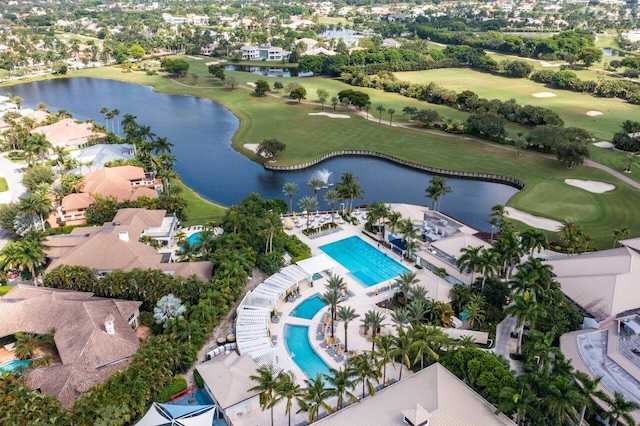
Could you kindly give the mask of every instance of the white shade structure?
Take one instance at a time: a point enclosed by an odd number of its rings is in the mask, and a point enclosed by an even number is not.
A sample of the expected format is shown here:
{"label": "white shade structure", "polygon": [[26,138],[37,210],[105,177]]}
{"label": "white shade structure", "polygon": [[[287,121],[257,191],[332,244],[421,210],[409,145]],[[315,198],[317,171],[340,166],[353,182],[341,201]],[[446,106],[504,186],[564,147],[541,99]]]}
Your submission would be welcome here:
{"label": "white shade structure", "polygon": [[211,426],[216,412],[216,405],[188,406],[153,403],[150,409],[145,415],[137,424],[137,426],[159,426],[164,425],[187,426]]}

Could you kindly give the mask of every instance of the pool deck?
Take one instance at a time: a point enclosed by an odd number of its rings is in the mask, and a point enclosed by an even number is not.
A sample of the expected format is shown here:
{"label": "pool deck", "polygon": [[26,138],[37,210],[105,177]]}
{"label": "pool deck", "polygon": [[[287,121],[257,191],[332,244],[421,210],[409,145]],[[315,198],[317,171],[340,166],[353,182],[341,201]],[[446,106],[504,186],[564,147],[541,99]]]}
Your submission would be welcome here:
{"label": "pool deck", "polygon": [[[371,350],[371,334],[364,336],[362,323],[365,313],[373,308],[387,316],[380,334],[394,334],[395,330],[388,310],[376,306],[376,304],[392,297],[396,289],[388,289],[389,282],[382,283],[377,286],[366,287],[347,275],[349,271],[337,263],[334,273],[345,279],[349,290],[355,294],[338,306],[351,306],[360,316],[348,324],[348,350],[361,352]],[[318,340],[317,335],[318,326],[323,324],[323,316],[330,311],[328,307],[321,308],[311,320],[290,316],[291,311],[306,299],[315,294],[324,292],[328,278],[327,273],[323,273],[323,278],[313,281],[313,286],[309,283],[302,283],[299,288],[301,296],[292,302],[279,301],[276,310],[282,314],[279,322],[268,324],[272,337],[277,336],[277,344],[283,353],[287,353],[284,340],[284,328],[287,324],[309,326],[309,344],[330,368],[344,368],[346,360],[341,362],[336,361],[321,345],[326,339]],[[321,254],[320,246],[353,236],[358,236],[374,248],[404,265],[417,274],[418,283],[429,290],[428,297],[449,302],[449,290],[452,285],[425,269],[417,269],[403,260],[401,256],[382,246],[378,249],[376,241],[362,233],[363,223],[357,225],[341,224],[342,230],[324,236],[311,239],[304,235],[299,227],[285,232],[295,235],[311,248],[312,256]],[[233,420],[234,425],[246,426],[258,424],[266,424],[270,422],[269,411],[262,412],[255,410]],[[304,381],[307,377],[294,361],[290,361],[297,383],[304,387]],[[401,366],[388,364],[387,369],[387,379],[398,379]],[[292,425],[307,420],[307,412],[296,414],[297,408],[295,403],[292,412]],[[274,413],[276,419],[283,419],[278,424],[287,424],[284,415],[284,403],[275,406]],[[344,324],[338,321],[335,333],[341,344],[344,344]],[[403,367],[403,377],[407,377],[413,373]],[[375,292],[378,287],[378,293],[370,296],[366,293]],[[356,388],[356,393],[361,392],[361,385]],[[300,221],[306,223],[305,219],[300,217]]]}

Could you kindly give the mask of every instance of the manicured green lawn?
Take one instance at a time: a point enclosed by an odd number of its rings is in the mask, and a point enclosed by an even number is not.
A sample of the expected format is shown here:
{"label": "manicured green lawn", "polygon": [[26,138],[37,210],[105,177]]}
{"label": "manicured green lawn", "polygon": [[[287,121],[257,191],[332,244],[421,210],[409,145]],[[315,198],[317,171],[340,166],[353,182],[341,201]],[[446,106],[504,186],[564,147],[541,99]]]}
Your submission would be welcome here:
{"label": "manicured green lawn", "polygon": [[9,187],[5,177],[0,177],[0,192],[3,192],[8,191]]}
{"label": "manicured green lawn", "polygon": [[224,216],[226,209],[203,198],[191,189],[179,181],[174,181],[173,184],[182,188],[182,195],[188,200],[188,207],[186,211],[186,219],[183,224],[188,226],[207,223],[207,222],[220,220]]}
{"label": "manicured green lawn", "polygon": [[[537,83],[527,79],[512,79],[468,69],[439,69],[426,71],[395,73],[399,79],[416,83],[425,83],[434,82],[444,87],[458,91],[471,90],[480,96],[490,99],[496,98],[503,100],[514,99],[520,103],[534,105],[548,108],[557,112],[565,122],[565,126],[570,126],[584,128],[593,134],[597,139],[610,140],[615,132],[619,130],[621,123],[626,119],[640,114],[640,106],[629,104],[616,99],[596,98],[590,95],[563,90],[551,89],[542,84]],[[555,93],[555,97],[542,98],[533,96],[533,93],[548,92]],[[585,114],[592,110],[602,111],[603,115],[595,117],[590,117]]]}
{"label": "manicured green lawn", "polygon": [[[611,229],[622,226],[630,227],[632,237],[640,234],[640,215],[634,214],[640,202],[640,192],[602,171],[586,167],[568,169],[555,160],[528,153],[518,157],[514,151],[468,138],[444,134],[432,134],[419,130],[396,128],[369,121],[355,115],[348,119],[333,119],[321,116],[308,116],[310,112],[320,112],[320,106],[293,103],[283,99],[268,96],[260,98],[254,96],[253,91],[240,88],[232,91],[218,82],[202,77],[198,87],[179,85],[163,76],[147,76],[143,73],[122,73],[112,67],[73,72],[74,76],[106,77],[150,85],[162,92],[186,94],[214,99],[232,110],[241,120],[240,128],[233,138],[233,147],[256,161],[255,155],[242,147],[247,143],[258,143],[266,138],[276,138],[287,144],[287,150],[278,157],[278,164],[297,164],[337,149],[369,149],[393,155],[400,158],[432,166],[458,170],[499,173],[523,180],[527,185],[509,201],[509,205],[522,210],[547,216],[554,219],[576,218],[593,238],[595,247],[603,248],[611,246]],[[594,194],[564,184],[564,178],[593,180],[613,183],[617,189],[604,194]],[[303,79],[305,87],[323,87],[332,92],[339,87],[348,87],[332,80],[315,78]],[[228,73],[242,82],[255,81],[250,73]],[[374,91],[383,95],[392,96],[405,101],[401,96]],[[183,84],[190,84],[191,79],[186,77]]]}

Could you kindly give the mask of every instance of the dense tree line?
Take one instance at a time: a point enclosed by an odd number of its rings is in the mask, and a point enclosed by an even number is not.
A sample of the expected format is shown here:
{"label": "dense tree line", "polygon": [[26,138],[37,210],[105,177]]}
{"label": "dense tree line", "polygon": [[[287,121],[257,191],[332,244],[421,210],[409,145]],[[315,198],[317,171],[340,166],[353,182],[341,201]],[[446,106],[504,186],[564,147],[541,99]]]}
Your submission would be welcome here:
{"label": "dense tree line", "polygon": [[640,121],[625,120],[622,125],[622,130],[614,134],[613,142],[616,148],[624,151],[636,153],[640,150]]}

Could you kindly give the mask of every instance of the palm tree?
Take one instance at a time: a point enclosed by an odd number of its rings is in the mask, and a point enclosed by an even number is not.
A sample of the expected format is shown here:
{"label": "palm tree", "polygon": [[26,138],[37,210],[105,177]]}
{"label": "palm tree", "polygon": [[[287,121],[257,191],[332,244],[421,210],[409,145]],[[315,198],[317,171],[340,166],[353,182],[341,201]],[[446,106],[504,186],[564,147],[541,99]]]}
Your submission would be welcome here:
{"label": "palm tree", "polygon": [[512,271],[519,262],[521,257],[525,253],[520,243],[519,236],[516,230],[508,229],[497,238],[493,245],[493,251],[497,253],[502,270],[501,271],[504,277],[508,280]]}
{"label": "palm tree", "polygon": [[320,178],[316,177],[312,177],[312,178],[308,180],[307,185],[308,185],[313,189],[314,193],[314,197],[316,201],[316,206],[318,202],[318,192],[325,184],[324,180]]}
{"label": "palm tree", "polygon": [[629,414],[633,411],[640,409],[640,405],[634,401],[629,401],[625,400],[624,395],[616,391],[612,400],[610,397],[606,399],[607,404],[611,407],[610,411],[606,411],[603,415],[603,418],[612,420],[610,424],[612,426],[616,426],[621,418],[627,425],[636,425],[633,417]]}
{"label": "palm tree", "polygon": [[362,383],[362,398],[366,397],[366,391],[368,391],[369,395],[375,395],[375,389],[374,380],[377,382],[381,375],[380,371],[376,364],[370,359],[370,355],[366,353],[362,353],[349,359],[347,368],[351,370],[356,377],[355,383]]}
{"label": "palm tree", "polygon": [[419,324],[423,319],[428,312],[428,308],[426,300],[422,300],[416,299],[418,300],[412,300],[407,306],[408,318],[414,326]]}
{"label": "palm tree", "polygon": [[400,329],[398,335],[394,339],[394,346],[392,350],[392,355],[394,359],[400,358],[400,362],[401,366],[400,368],[399,381],[402,377],[402,366],[404,365],[409,370],[411,366],[411,362],[409,356],[412,350],[411,343],[411,339],[407,333]]}
{"label": "palm tree", "polygon": [[637,161],[637,154],[635,153],[629,153],[627,156],[628,164],[624,171],[626,173],[631,173],[631,169],[633,164]]}
{"label": "palm tree", "polygon": [[534,250],[537,250],[539,254],[543,248],[544,249],[549,247],[546,236],[543,232],[537,230],[532,228],[529,228],[521,234],[521,244],[525,250],[530,250],[530,256],[534,256]]}
{"label": "palm tree", "polygon": [[575,383],[570,376],[557,375],[545,395],[545,403],[547,410],[547,415],[552,420],[553,424],[565,424],[565,418],[570,414],[574,412],[576,403],[580,402],[580,394]]}
{"label": "palm tree", "polygon": [[7,244],[0,253],[0,264],[4,265],[4,270],[15,269],[29,271],[34,285],[38,286],[37,277],[37,269],[44,263],[45,255],[44,250],[46,247],[40,234],[34,231],[28,231],[21,239],[12,241]]}
{"label": "palm tree", "polygon": [[344,351],[347,352],[348,350],[348,324],[352,321],[361,316],[355,312],[355,309],[349,306],[339,306],[337,309],[337,313],[336,315],[338,320],[344,322]]}
{"label": "palm tree", "polygon": [[301,408],[298,412],[303,411],[308,411],[309,415],[308,420],[310,423],[318,419],[320,409],[323,408],[329,413],[333,412],[332,407],[325,401],[330,395],[333,390],[327,387],[325,382],[321,374],[318,374],[315,379],[304,380],[306,386],[303,390],[301,399],[299,400]]}
{"label": "palm tree", "polygon": [[433,210],[437,211],[439,206],[439,201],[441,197],[448,193],[452,193],[452,189],[446,185],[446,180],[439,176],[435,176],[430,180],[430,184],[426,190],[427,196],[433,200]]}
{"label": "palm tree", "polygon": [[338,370],[331,368],[330,373],[325,375],[328,383],[333,387],[329,389],[328,395],[337,397],[336,411],[340,410],[343,406],[345,396],[347,397],[350,403],[352,403],[358,400],[357,396],[351,392],[355,386],[355,382],[353,379],[354,374],[353,370],[346,368],[338,369]]}
{"label": "palm tree", "polygon": [[317,202],[314,197],[305,196],[300,199],[298,203],[299,207],[305,211],[306,211],[307,219],[306,228],[308,229],[309,228],[309,224],[310,216],[311,212],[317,209]]}
{"label": "palm tree", "polygon": [[391,319],[394,323],[396,327],[396,331],[403,330],[405,325],[409,324],[409,313],[406,307],[400,307],[396,309],[391,313]]}
{"label": "palm tree", "polygon": [[564,219],[561,223],[557,230],[559,234],[559,237],[565,244],[569,253],[573,253],[578,246],[580,240],[580,236],[583,231],[581,226],[577,225],[575,221],[571,219]]}
{"label": "palm tree", "polygon": [[332,224],[334,220],[334,207],[336,203],[340,201],[340,195],[338,191],[334,189],[331,189],[326,192],[324,196],[324,199],[330,206],[332,220]]}
{"label": "palm tree", "polygon": [[[393,352],[394,346],[394,340],[392,336],[388,335],[382,335],[377,337],[377,349],[375,355],[379,369],[382,365],[382,371],[383,385],[387,386],[386,385],[386,372],[387,364],[394,362]],[[395,369],[395,364],[393,364],[393,365]]]}
{"label": "palm tree", "polygon": [[398,276],[399,291],[403,294],[404,300],[404,306],[407,306],[408,302],[408,295],[413,285],[418,283],[420,281],[416,277],[416,273],[408,271]]}
{"label": "palm tree", "polygon": [[386,108],[382,105],[378,105],[376,108],[376,109],[379,113],[379,124],[381,123],[381,119],[382,115],[386,110]]}
{"label": "palm tree", "polygon": [[273,239],[274,235],[282,230],[283,226],[282,222],[276,213],[274,212],[267,215],[264,219],[264,224],[265,228],[263,232],[267,234],[267,238],[265,250],[265,253],[271,253],[273,250]]}
{"label": "palm tree", "polygon": [[282,400],[286,400],[285,410],[285,414],[288,415],[288,424],[291,426],[291,410],[294,399],[298,399],[301,395],[301,389],[300,385],[296,383],[292,372],[282,372],[278,375],[275,390],[275,396],[273,400],[273,405],[275,405]]}
{"label": "palm tree", "polygon": [[[377,234],[379,234],[383,228],[380,226],[380,222],[385,220],[389,213],[389,209],[383,202],[376,201],[369,206],[367,216],[369,224],[373,225],[375,224],[377,228]],[[380,236],[377,240],[381,240]]]}
{"label": "palm tree", "polygon": [[167,137],[156,137],[152,142],[152,149],[156,155],[167,154],[171,154],[171,148],[175,145],[167,141]]}
{"label": "palm tree", "polygon": [[479,264],[479,256],[480,250],[484,247],[480,246],[475,247],[469,246],[460,250],[462,254],[457,260],[456,263],[461,273],[471,273],[471,283],[475,282],[474,281],[474,273],[478,270]]}
{"label": "palm tree", "polygon": [[440,329],[436,327],[423,324],[412,327],[411,332],[412,339],[411,348],[417,348],[417,353],[413,362],[415,365],[420,359],[420,368],[424,369],[424,360],[425,354],[434,362],[438,362],[441,351],[451,346],[451,339]]}
{"label": "palm tree", "polygon": [[627,238],[629,234],[629,228],[625,227],[618,227],[620,228],[616,228],[612,231],[613,241],[613,248],[616,248],[615,247],[619,241],[619,240]]}
{"label": "palm tree", "polygon": [[402,219],[402,215],[399,212],[393,211],[388,214],[386,223],[385,225],[391,234],[395,234],[399,227],[399,225]]}
{"label": "palm tree", "polygon": [[476,320],[480,322],[484,321],[485,316],[485,312],[484,307],[486,303],[484,297],[479,294],[472,295],[470,300],[467,304],[464,309],[469,315],[469,327],[472,328]]}
{"label": "palm tree", "polygon": [[390,115],[390,119],[389,123],[391,127],[392,124],[393,116],[394,115],[396,111],[394,108],[391,108],[387,109],[387,113]]}
{"label": "palm tree", "polygon": [[378,311],[374,310],[368,310],[365,314],[363,321],[365,329],[365,336],[367,335],[367,331],[369,327],[372,329],[372,353],[375,349],[375,345],[376,337],[380,328],[384,326],[383,322],[387,317]]}
{"label": "palm tree", "polygon": [[533,294],[526,290],[523,294],[515,294],[513,297],[513,303],[504,310],[506,314],[515,316],[520,330],[518,335],[517,352],[521,352],[522,339],[525,323],[529,322],[531,330],[533,329],[537,318],[546,316],[546,312],[542,310],[541,306],[537,303]]}
{"label": "palm tree", "polygon": [[331,323],[330,327],[332,340],[334,336],[334,330],[333,323],[336,317],[336,310],[337,306],[341,301],[341,296],[339,292],[334,290],[329,289],[325,293],[321,295],[321,299],[324,304],[330,306],[331,314]]}
{"label": "palm tree", "polygon": [[15,344],[15,353],[18,358],[22,360],[33,359],[36,350],[38,346],[38,341],[36,335],[31,333],[20,333],[17,337]]}
{"label": "palm tree", "polygon": [[251,375],[250,379],[258,383],[257,385],[249,389],[249,391],[260,391],[260,404],[263,411],[269,407],[271,411],[271,425],[273,426],[274,422],[273,411],[274,402],[276,389],[278,384],[278,378],[273,367],[274,366],[260,366],[257,371],[258,375]]}
{"label": "palm tree", "polygon": [[538,401],[536,394],[529,388],[524,385],[519,392],[510,387],[501,388],[499,396],[500,400],[497,411],[506,413],[515,412],[515,421],[517,425],[521,425],[526,424],[527,414]]}
{"label": "palm tree", "polygon": [[34,230],[38,230],[38,224],[35,218],[39,218],[42,229],[43,231],[45,229],[44,216],[48,216],[52,209],[51,200],[46,195],[36,192],[20,199],[18,206],[20,212],[26,217],[30,217],[31,219]]}
{"label": "palm tree", "polygon": [[283,191],[289,198],[289,202],[290,212],[293,213],[293,197],[299,190],[298,185],[294,182],[286,182],[283,186],[282,192]]}

